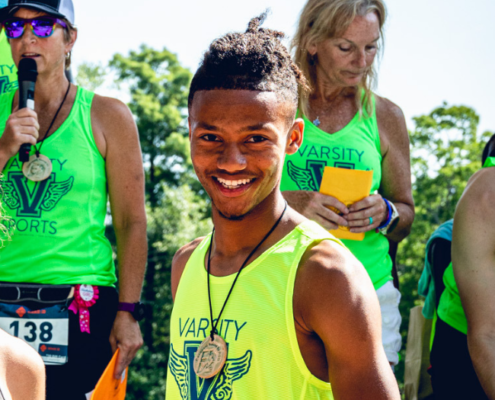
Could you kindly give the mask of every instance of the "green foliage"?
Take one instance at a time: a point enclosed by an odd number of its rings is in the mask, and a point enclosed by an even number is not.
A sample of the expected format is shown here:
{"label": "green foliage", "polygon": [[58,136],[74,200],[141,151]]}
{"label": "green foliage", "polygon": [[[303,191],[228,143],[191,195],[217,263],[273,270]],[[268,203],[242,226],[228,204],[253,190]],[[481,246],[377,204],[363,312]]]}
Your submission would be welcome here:
{"label": "green foliage", "polygon": [[187,183],[194,185],[197,181],[193,178],[192,165],[190,161],[187,135],[188,131],[185,122],[187,102],[187,92],[191,77],[191,72],[180,65],[176,55],[165,49],[159,51],[142,44],[139,51],[131,51],[127,57],[116,53],[110,62],[110,66],[117,75],[117,82],[126,87],[130,93],[131,99],[129,106],[135,117],[140,136],[144,164],[146,168],[146,192],[152,208],[158,205],[163,181],[175,186]]}
{"label": "green foliage", "polygon": [[[411,146],[411,161],[413,181],[413,192],[416,216],[410,235],[400,244],[397,259],[399,270],[402,298],[400,307],[403,320],[402,329],[403,343],[406,343],[410,309],[416,305],[422,304],[423,300],[418,296],[417,288],[424,264],[426,242],[439,225],[453,217],[456,205],[471,175],[481,168],[481,153],[492,132],[486,132],[481,135],[477,133],[479,118],[474,109],[464,106],[449,106],[445,103],[428,114],[414,118],[415,128],[410,134]],[[397,369],[397,375],[402,381],[403,373],[403,361]],[[405,347],[401,355],[402,361],[405,356]]]}
{"label": "green foliage", "polygon": [[78,66],[77,70],[77,74],[75,79],[77,84],[78,85],[86,89],[94,92],[103,84],[106,78],[107,74],[107,69],[99,64],[84,62]]}

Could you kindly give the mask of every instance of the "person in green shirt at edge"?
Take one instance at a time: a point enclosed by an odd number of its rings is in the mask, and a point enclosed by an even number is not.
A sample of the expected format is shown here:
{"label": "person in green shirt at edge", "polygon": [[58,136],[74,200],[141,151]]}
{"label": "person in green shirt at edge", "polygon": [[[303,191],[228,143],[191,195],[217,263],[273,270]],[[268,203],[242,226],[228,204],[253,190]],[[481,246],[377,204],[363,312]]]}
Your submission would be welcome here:
{"label": "person in green shirt at edge", "polygon": [[[301,93],[298,115],[304,119],[306,130],[303,144],[296,154],[286,157],[280,189],[290,206],[305,216],[331,231],[341,226],[350,228],[351,232],[366,233],[363,241],[343,240],[344,243],[365,267],[370,276],[379,299],[382,317],[382,340],[389,362],[393,366],[399,362],[398,352],[401,346],[399,301],[401,293],[393,286],[392,269],[388,239],[398,243],[409,234],[414,217],[414,202],[412,197],[408,132],[402,110],[390,101],[374,94],[371,90],[375,75],[373,64],[382,38],[382,30],[386,17],[385,5],[382,0],[309,0],[302,10],[297,31],[292,43],[295,61],[309,81],[311,91],[307,94]],[[334,198],[318,192],[325,166],[373,171],[372,189],[368,198],[347,206]],[[328,207],[335,207],[339,212],[332,211]]]}
{"label": "person in green shirt at edge", "polygon": [[[0,95],[4,93],[8,92],[12,90],[16,90],[18,86],[17,79],[17,69],[14,62],[12,58],[10,46],[4,31],[0,28]],[[8,5],[8,0],[0,0],[0,9]]]}
{"label": "person in green shirt at edge", "polygon": [[445,288],[440,298],[434,339],[430,358],[432,382],[435,399],[444,400],[450,399],[495,400],[495,234],[495,135],[493,135],[485,147],[482,157],[482,169],[474,174],[469,180],[455,211],[452,244],[452,262],[444,273],[443,280]]}
{"label": "person in green shirt at edge", "polygon": [[259,27],[266,15],[251,20],[246,33],[231,33],[213,41],[192,81],[188,100],[191,156],[197,177],[212,200],[213,233],[189,243],[177,252],[172,263],[172,291],[174,303],[171,319],[170,353],[166,395],[167,400],[210,400],[222,398],[226,400],[264,399],[304,400],[329,399],[400,399],[400,394],[380,340],[379,306],[371,281],[363,267],[349,251],[327,231],[288,207],[280,192],[279,185],[285,155],[299,150],[303,138],[304,120],[296,118],[298,84],[305,86],[305,79],[280,40],[282,33]]}
{"label": "person in green shirt at edge", "polygon": [[[3,172],[2,185],[4,211],[14,229],[9,240],[0,250],[0,328],[24,340],[39,352],[46,364],[47,400],[85,400],[94,389],[98,380],[115,352],[120,349],[114,374],[119,379],[143,342],[138,321],[143,306],[139,303],[146,262],[146,219],[144,199],[144,174],[137,129],[131,113],[127,106],[118,100],[98,95],[68,82],[65,71],[70,65],[72,49],[78,37],[72,0],[9,0],[8,6],[0,9],[0,21],[10,44],[13,59],[17,66],[24,59],[35,60],[38,72],[34,96],[34,109],[26,108],[19,109],[19,91],[11,91],[0,95],[0,168]],[[111,245],[105,235],[105,221],[109,203],[117,241],[117,256],[119,263],[119,291],[115,286],[117,280]],[[24,143],[31,144],[29,161],[19,161],[19,148]]]}

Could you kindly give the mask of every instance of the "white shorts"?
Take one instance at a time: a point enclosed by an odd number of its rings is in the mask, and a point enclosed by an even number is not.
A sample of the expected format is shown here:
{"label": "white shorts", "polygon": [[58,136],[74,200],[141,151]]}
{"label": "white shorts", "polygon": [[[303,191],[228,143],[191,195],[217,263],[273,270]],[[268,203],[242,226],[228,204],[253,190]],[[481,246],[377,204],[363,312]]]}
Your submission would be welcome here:
{"label": "white shorts", "polygon": [[399,360],[398,352],[400,351],[402,343],[400,331],[401,317],[399,310],[399,306],[401,295],[399,291],[394,286],[391,280],[376,291],[380,305],[382,320],[382,340],[384,348],[388,361],[394,366],[398,364]]}

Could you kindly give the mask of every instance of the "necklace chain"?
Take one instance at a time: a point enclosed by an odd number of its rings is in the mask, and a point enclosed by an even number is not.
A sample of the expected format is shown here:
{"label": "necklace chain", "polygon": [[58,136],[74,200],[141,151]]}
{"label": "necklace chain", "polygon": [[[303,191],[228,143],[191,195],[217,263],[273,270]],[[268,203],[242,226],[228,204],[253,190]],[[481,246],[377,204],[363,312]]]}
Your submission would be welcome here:
{"label": "necklace chain", "polygon": [[216,322],[217,323],[213,324],[213,314],[211,298],[210,287],[210,278],[211,256],[211,252],[214,235],[215,230],[213,230],[209,247],[208,254],[207,274],[208,292],[209,304],[211,325],[212,329],[210,335],[212,342],[214,339],[214,334],[226,305],[235,285],[242,270],[246,265],[249,260],[252,256],[265,241],[273,232],[277,227],[281,221],[286,211],[288,206],[286,201],[284,209],[280,216],[270,230],[258,244],[254,248],[250,253],[245,260],[237,273],[226,299],[222,307]]}
{"label": "necklace chain", "polygon": [[50,124],[41,141],[39,148],[38,147],[37,149],[35,145],[35,152],[37,158],[39,158],[41,149],[46,138],[48,134],[53,126],[58,115],[66,100],[71,87],[71,82],[69,81],[68,87],[66,91],[65,95],[58,109],[55,114],[55,115]]}

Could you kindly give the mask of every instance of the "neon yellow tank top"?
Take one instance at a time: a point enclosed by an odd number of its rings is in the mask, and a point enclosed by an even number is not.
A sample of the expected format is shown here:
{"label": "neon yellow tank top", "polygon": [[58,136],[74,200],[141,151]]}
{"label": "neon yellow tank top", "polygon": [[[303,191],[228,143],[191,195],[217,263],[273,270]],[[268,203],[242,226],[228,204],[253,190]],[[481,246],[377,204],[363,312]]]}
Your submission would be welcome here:
{"label": "neon yellow tank top", "polygon": [[[47,180],[36,183],[25,178],[17,155],[9,160],[4,170],[1,185],[4,193],[2,204],[6,215],[15,226],[11,241],[6,241],[0,251],[0,281],[52,284],[85,284],[112,286],[116,280],[111,246],[104,234],[107,203],[107,181],[104,160],[95,144],[91,124],[91,106],[94,94],[82,88],[78,88],[74,104],[70,113],[59,129],[46,139],[40,152],[52,160],[53,171]],[[15,91],[0,96],[0,136],[4,131],[7,118],[11,113],[12,102]],[[35,152],[33,145],[31,155]]]}
{"label": "neon yellow tank top", "polygon": [[[438,309],[438,314],[441,319],[452,327],[467,335],[468,327],[467,319],[463,309],[457,285],[455,279],[452,263],[451,262],[444,273],[443,280],[445,285],[445,289],[440,298]],[[491,167],[495,167],[495,157],[488,157],[483,167],[484,168]]]}
{"label": "neon yellow tank top", "polygon": [[[373,112],[369,116],[364,109],[362,117],[358,112],[346,127],[337,132],[330,134],[318,128],[308,119],[304,118],[305,126],[303,144],[296,154],[286,157],[281,182],[281,191],[303,190],[310,191],[318,191],[320,186],[325,166],[363,170],[373,170],[373,179],[370,194],[374,194],[379,189],[382,175],[381,166],[382,161],[380,140],[376,116],[375,101],[373,96]],[[363,265],[366,269],[376,290],[392,279],[392,261],[389,255],[389,243],[384,234],[368,231],[363,241],[341,240],[345,245]]]}
{"label": "neon yellow tank top", "polygon": [[9,92],[18,88],[17,75],[17,69],[12,58],[10,46],[4,31],[2,30],[0,33],[0,95]]}
{"label": "neon yellow tank top", "polygon": [[[312,243],[327,240],[339,241],[314,222],[306,221],[298,226],[289,234],[262,254],[242,271],[224,311],[217,329],[228,345],[227,363],[222,372],[215,377],[205,380],[196,377],[193,368],[193,357],[199,345],[209,333],[210,325],[205,258],[211,238],[211,234],[203,240],[192,254],[181,277],[171,318],[170,336],[171,340],[166,396],[166,400],[235,400],[258,399],[308,400],[333,399],[331,385],[320,380],[310,373],[299,350],[293,313],[293,291],[296,274],[301,257]],[[224,277],[210,276],[213,313],[214,317],[218,315],[236,274]]]}

